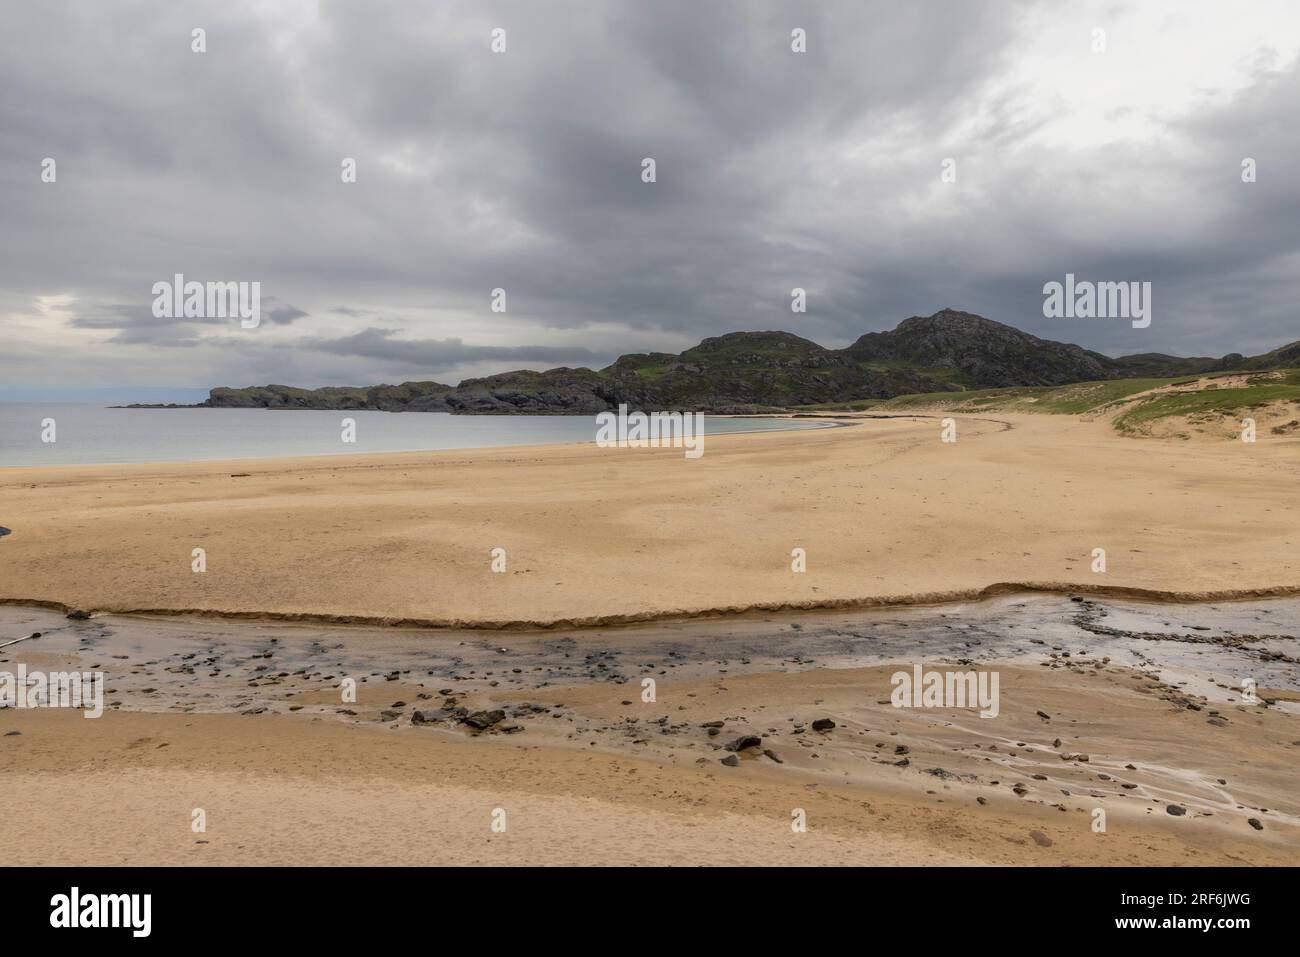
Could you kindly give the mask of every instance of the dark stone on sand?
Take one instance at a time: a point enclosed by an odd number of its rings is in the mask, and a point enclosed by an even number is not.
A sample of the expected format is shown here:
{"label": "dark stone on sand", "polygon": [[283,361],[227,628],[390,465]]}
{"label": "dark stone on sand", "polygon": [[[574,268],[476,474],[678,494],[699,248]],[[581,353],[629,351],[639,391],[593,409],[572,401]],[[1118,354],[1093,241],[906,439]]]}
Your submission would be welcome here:
{"label": "dark stone on sand", "polygon": [[1256,818],[1248,818],[1248,824],[1253,828],[1260,831],[1264,830],[1263,824]]}
{"label": "dark stone on sand", "polygon": [[776,763],[783,764],[783,760],[771,749],[764,749],[763,754]]}
{"label": "dark stone on sand", "polygon": [[1040,831],[1036,830],[1029,831],[1029,835],[1040,847],[1052,847],[1053,841]]}
{"label": "dark stone on sand", "polygon": [[461,719],[463,723],[479,730],[484,730],[493,726],[505,718],[505,711],[497,709],[490,711],[486,710],[470,713]]}
{"label": "dark stone on sand", "polygon": [[414,725],[422,725],[428,723],[432,723],[436,720],[432,714],[428,714],[419,710],[415,710],[412,715],[411,722]]}
{"label": "dark stone on sand", "polygon": [[736,752],[748,749],[761,747],[761,738],[754,735],[744,735],[724,746],[726,750]]}
{"label": "dark stone on sand", "polygon": [[9,736],[20,736],[23,732],[16,730],[12,730],[5,733],[4,736],[8,737]]}
{"label": "dark stone on sand", "polygon": [[0,537],[2,537],[11,534],[11,530],[8,528],[0,525]]}
{"label": "dark stone on sand", "polygon": [[1166,810],[1169,815],[1176,816],[1183,816],[1187,813],[1184,807],[1175,804],[1171,804],[1167,806]]}
{"label": "dark stone on sand", "polygon": [[91,616],[89,612],[79,609],[75,609],[67,614],[65,618],[72,620],[88,620]]}
{"label": "dark stone on sand", "polygon": [[1036,713],[1038,717],[1046,721],[1050,721],[1051,719],[1050,715],[1040,710],[1039,709]]}
{"label": "dark stone on sand", "polygon": [[811,726],[814,731],[829,731],[836,727],[835,722],[829,718],[820,718],[813,721]]}
{"label": "dark stone on sand", "polygon": [[735,767],[739,765],[739,758],[734,754],[732,754],[720,759],[720,763],[729,767]]}

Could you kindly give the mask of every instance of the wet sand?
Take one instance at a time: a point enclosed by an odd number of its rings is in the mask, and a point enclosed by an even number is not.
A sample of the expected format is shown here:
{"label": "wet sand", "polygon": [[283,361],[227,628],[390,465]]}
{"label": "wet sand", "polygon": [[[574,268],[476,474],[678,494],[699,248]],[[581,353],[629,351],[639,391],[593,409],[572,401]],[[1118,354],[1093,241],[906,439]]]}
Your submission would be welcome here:
{"label": "wet sand", "polygon": [[[950,864],[1279,864],[1300,857],[1300,676],[1300,600],[1198,605],[1149,604],[1033,596],[968,604],[660,623],[594,630],[500,633],[108,616],[73,622],[45,609],[0,608],[3,636],[42,631],[42,637],[0,651],[0,668],[96,668],[107,673],[108,711],[93,721],[65,709],[0,710],[0,759],[8,812],[0,820],[0,852],[17,861],[38,847],[47,863]],[[894,708],[889,675],[916,662],[928,668],[996,670],[1001,677],[1000,714],[987,720],[973,710]],[[496,708],[505,714],[482,730],[463,719]],[[204,834],[189,829],[194,807],[208,814]],[[1260,688],[1257,704],[1241,700],[1247,677]],[[356,702],[341,699],[342,678],[356,680]],[[748,734],[760,738],[761,747],[726,750]],[[796,808],[807,816],[807,832],[790,830]],[[646,677],[656,680],[654,702],[641,700]],[[497,809],[507,816],[504,834],[490,829]],[[1097,808],[1106,811],[1106,832],[1092,830]]]}

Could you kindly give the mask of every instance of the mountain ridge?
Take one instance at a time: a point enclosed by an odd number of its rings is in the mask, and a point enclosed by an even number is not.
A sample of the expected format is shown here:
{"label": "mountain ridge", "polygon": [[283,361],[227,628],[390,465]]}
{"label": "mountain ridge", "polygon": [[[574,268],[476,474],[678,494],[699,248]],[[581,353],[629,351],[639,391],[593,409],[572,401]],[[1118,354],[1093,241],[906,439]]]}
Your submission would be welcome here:
{"label": "mountain ridge", "polygon": [[628,353],[601,370],[562,367],[544,371],[517,370],[463,380],[457,387],[429,380],[363,387],[304,389],[280,385],[213,389],[200,407],[406,411],[435,411],[468,414],[593,414],[627,404],[630,408],[728,413],[755,412],[911,394],[1013,386],[1049,386],[1108,379],[1177,376],[1217,371],[1300,367],[1300,340],[1259,356],[1179,357],[1150,352],[1115,359],[1073,344],[1044,339],[972,313],[945,308],[930,316],[911,316],[889,331],[865,333],[844,349],[828,349],[795,334],[782,331],[735,332],[707,338],[681,353]]}

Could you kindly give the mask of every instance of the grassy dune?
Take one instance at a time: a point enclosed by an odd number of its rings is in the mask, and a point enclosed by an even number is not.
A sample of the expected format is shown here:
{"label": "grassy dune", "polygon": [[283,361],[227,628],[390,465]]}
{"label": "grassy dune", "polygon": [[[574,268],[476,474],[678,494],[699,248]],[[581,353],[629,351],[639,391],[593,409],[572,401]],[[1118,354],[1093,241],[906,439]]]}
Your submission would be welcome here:
{"label": "grassy dune", "polygon": [[865,400],[842,404],[805,407],[807,411],[869,411],[885,413],[937,409],[956,412],[1027,412],[1074,415],[1115,413],[1114,425],[1118,431],[1140,433],[1159,420],[1173,417],[1234,414],[1294,403],[1300,416],[1300,369],[1255,373],[1229,372],[1168,378],[1139,378],[1089,382],[1050,387],[1019,387],[943,393],[912,394],[885,400]]}

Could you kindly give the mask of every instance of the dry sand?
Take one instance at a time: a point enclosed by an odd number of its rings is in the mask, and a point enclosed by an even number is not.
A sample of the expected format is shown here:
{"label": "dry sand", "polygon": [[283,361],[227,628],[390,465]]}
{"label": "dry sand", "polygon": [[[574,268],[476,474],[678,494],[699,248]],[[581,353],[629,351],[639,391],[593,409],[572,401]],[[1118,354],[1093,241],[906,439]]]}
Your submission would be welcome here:
{"label": "dry sand", "polygon": [[[0,476],[0,514],[14,532],[0,543],[0,598],[115,611],[192,609],[488,624],[585,622],[740,609],[965,596],[1005,583],[1067,589],[1138,589],[1187,597],[1294,593],[1300,582],[1300,437],[1265,435],[1256,443],[1191,444],[1121,439],[1104,424],[1063,416],[1007,415],[994,418],[958,417],[958,442],[941,444],[937,418],[865,419],[846,429],[708,437],[704,457],[691,461],[678,450],[601,449],[587,445],[216,463],[6,469]],[[491,571],[491,549],[506,548],[507,572]],[[807,551],[807,573],[790,571],[794,548]],[[192,573],[191,552],[206,549],[207,573]],[[1108,552],[1105,574],[1090,571],[1094,548]]]}

